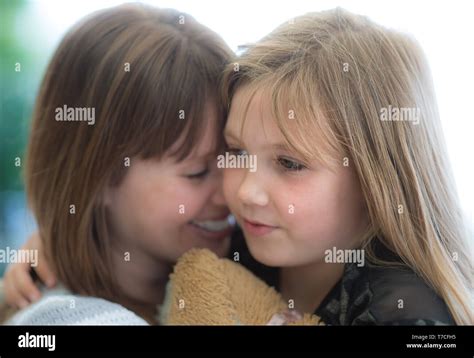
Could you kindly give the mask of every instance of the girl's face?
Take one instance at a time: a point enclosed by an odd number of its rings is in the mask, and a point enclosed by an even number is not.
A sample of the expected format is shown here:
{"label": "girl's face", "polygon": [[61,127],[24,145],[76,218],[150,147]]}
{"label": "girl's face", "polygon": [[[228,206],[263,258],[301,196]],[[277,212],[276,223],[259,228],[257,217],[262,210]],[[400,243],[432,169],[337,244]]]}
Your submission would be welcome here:
{"label": "girl's face", "polygon": [[366,212],[363,198],[356,176],[352,170],[345,166],[341,157],[341,166],[332,170],[312,162],[303,165],[303,161],[298,154],[288,151],[284,145],[284,137],[271,115],[270,101],[258,91],[251,101],[242,132],[243,116],[242,110],[247,106],[246,86],[237,91],[233,99],[225,131],[225,139],[231,153],[257,156],[257,169],[254,173],[246,169],[224,169],[224,194],[230,208],[244,232],[249,249],[255,258],[266,265],[283,267],[304,265],[323,260],[325,250],[334,248],[341,249],[357,247],[356,237],[366,228]]}
{"label": "girl's face", "polygon": [[108,189],[104,200],[110,212],[114,241],[119,244],[124,251],[138,251],[172,264],[185,252],[194,247],[207,248],[222,256],[226,254],[229,247],[231,228],[226,220],[229,213],[221,191],[221,175],[216,168],[215,138],[217,117],[214,107],[208,104],[206,110],[209,121],[203,137],[191,155],[182,162],[177,163],[174,158],[167,156],[160,160],[154,159],[144,160],[132,157],[127,173],[118,187]]}

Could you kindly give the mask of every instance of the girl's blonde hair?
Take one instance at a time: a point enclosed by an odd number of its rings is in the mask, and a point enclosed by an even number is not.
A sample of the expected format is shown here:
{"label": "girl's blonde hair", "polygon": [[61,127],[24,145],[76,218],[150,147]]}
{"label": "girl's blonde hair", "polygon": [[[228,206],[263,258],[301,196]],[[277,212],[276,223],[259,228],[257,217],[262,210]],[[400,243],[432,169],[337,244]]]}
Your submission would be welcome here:
{"label": "girl's blonde hair", "polygon": [[[249,47],[237,62],[228,66],[221,84],[227,109],[236,90],[244,86],[254,93],[260,89],[268,90],[271,95],[273,113],[289,147],[301,154],[306,159],[317,159],[328,165],[342,165],[341,160],[348,161],[358,175],[368,210],[370,225],[362,242],[372,263],[389,264],[374,255],[373,245],[376,238],[397,255],[432,287],[446,303],[457,324],[474,324],[474,315],[472,287],[473,267],[465,228],[446,151],[429,69],[421,49],[414,40],[405,35],[382,27],[361,16],[355,15],[341,9],[304,15],[284,24],[256,44]],[[407,108],[417,115],[396,121],[382,120],[381,112],[396,114],[395,108],[405,113]]]}

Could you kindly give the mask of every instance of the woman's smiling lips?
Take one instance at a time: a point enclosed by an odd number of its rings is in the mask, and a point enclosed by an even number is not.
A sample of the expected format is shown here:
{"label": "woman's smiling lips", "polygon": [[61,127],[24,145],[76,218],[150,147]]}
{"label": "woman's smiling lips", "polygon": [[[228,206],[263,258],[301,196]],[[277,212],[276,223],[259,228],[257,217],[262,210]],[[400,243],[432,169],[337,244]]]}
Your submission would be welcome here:
{"label": "woman's smiling lips", "polygon": [[278,228],[275,226],[267,225],[263,223],[257,221],[253,221],[243,218],[243,228],[245,232],[253,236],[261,237],[266,235]]}
{"label": "woman's smiling lips", "polygon": [[193,220],[189,223],[195,231],[199,232],[201,236],[212,239],[223,239],[229,236],[232,232],[233,228],[228,219],[228,215],[224,216],[217,218],[201,220]]}

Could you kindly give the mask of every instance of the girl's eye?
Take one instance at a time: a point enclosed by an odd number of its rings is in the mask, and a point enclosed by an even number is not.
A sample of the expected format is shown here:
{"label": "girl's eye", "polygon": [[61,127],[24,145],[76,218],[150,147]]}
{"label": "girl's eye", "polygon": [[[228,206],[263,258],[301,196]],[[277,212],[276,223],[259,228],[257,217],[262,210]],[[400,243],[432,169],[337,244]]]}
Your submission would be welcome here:
{"label": "girl's eye", "polygon": [[306,167],[306,166],[295,161],[284,157],[279,157],[277,160],[279,165],[286,171],[300,171],[307,168]]}
{"label": "girl's eye", "polygon": [[187,175],[187,178],[192,179],[199,179],[203,178],[208,175],[210,169],[206,168],[204,170],[194,174]]}
{"label": "girl's eye", "polygon": [[229,154],[239,156],[244,156],[248,155],[247,151],[241,149],[235,148],[228,148],[227,151]]}

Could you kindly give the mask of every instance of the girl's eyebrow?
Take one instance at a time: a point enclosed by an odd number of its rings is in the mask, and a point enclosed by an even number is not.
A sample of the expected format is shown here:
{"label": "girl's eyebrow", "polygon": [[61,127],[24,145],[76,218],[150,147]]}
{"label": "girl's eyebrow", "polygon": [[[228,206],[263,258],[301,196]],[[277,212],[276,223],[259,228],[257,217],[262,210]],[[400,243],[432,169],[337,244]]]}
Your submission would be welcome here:
{"label": "girl's eyebrow", "polygon": [[[279,150],[287,152],[293,152],[293,150],[285,143],[279,142],[277,142],[273,143],[269,143],[264,146],[273,150]],[[230,138],[240,143],[241,141],[230,129],[226,128],[224,131],[224,135],[225,139]]]}
{"label": "girl's eyebrow", "polygon": [[240,140],[236,135],[231,132],[232,131],[226,128],[224,131],[224,137],[229,138],[231,138],[235,140],[240,141]]}
{"label": "girl's eyebrow", "polygon": [[291,150],[288,145],[287,145],[283,143],[273,143],[269,145],[273,148],[285,151],[291,151]]}
{"label": "girl's eyebrow", "polygon": [[[287,144],[279,142],[275,143],[269,143],[265,146],[268,147],[269,147],[273,149],[287,151],[285,152],[291,151],[291,150]],[[224,136],[227,138],[231,138],[237,141],[238,142],[240,142],[240,139],[229,129],[225,129],[224,132]]]}

